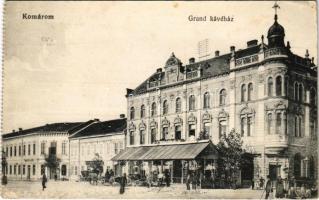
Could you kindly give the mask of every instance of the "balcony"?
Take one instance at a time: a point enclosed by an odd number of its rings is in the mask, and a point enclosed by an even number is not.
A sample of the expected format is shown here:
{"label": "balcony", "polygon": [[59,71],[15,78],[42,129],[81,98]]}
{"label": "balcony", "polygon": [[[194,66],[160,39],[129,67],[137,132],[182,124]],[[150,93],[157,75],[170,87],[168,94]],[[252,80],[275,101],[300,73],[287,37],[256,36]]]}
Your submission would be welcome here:
{"label": "balcony", "polygon": [[235,60],[235,65],[238,66],[243,66],[258,62],[259,60],[259,59],[258,55],[250,55],[252,56],[248,56],[241,58]]}
{"label": "balcony", "polygon": [[267,50],[266,50],[264,55],[266,60],[266,58],[281,57],[288,57],[287,54],[287,50],[284,48],[272,48]]}
{"label": "balcony", "polygon": [[187,72],[186,77],[186,79],[191,79],[199,77],[198,76],[198,71],[190,71],[192,72]]}
{"label": "balcony", "polygon": [[266,153],[273,154],[278,154],[284,150],[288,147],[288,137],[287,135],[277,134],[274,134],[270,135],[266,135],[265,139],[266,145],[265,143]]}

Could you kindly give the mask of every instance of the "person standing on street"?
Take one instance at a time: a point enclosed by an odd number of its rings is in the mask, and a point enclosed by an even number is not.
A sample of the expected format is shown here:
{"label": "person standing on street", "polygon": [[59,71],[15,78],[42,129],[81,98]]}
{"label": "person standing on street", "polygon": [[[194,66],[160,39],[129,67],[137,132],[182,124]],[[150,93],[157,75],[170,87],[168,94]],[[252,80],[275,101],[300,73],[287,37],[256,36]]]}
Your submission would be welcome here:
{"label": "person standing on street", "polygon": [[188,173],[186,178],[186,182],[187,190],[190,190],[191,176],[189,172]]}
{"label": "person standing on street", "polygon": [[265,199],[268,199],[269,195],[273,190],[272,188],[272,184],[269,176],[267,176],[267,180],[265,189],[266,193]]}
{"label": "person standing on street", "polygon": [[125,190],[125,186],[127,183],[126,173],[123,173],[125,174],[121,177],[120,186],[120,194],[124,194]]}
{"label": "person standing on street", "polygon": [[278,198],[283,198],[284,196],[284,187],[283,182],[280,176],[279,176],[277,180],[276,189],[276,193],[275,197]]}
{"label": "person standing on street", "polygon": [[43,173],[42,180],[42,186],[43,192],[46,187],[47,178],[45,174],[46,173]]}

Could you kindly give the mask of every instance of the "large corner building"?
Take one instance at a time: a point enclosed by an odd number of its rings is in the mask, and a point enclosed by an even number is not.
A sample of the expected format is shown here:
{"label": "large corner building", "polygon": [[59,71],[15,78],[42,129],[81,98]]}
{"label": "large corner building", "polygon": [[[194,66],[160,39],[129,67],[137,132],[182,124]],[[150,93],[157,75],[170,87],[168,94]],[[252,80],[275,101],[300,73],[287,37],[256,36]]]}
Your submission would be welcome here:
{"label": "large corner building", "polygon": [[206,167],[216,165],[216,156],[212,155],[214,148],[210,146],[209,140],[216,145],[222,133],[228,133],[233,129],[242,135],[245,150],[253,156],[253,164],[241,171],[241,181],[264,178],[268,175],[273,179],[279,177],[318,177],[317,160],[317,139],[318,135],[317,112],[317,67],[307,51],[304,56],[295,55],[291,50],[289,42],[285,42],[285,32],[284,27],[280,25],[276,13],[273,25],[269,28],[266,39],[263,35],[260,41],[254,40],[248,41],[246,48],[238,50],[232,45],[228,53],[220,55],[219,51],[215,51],[215,57],[197,62],[191,57],[188,64],[184,64],[172,53],[163,67],[159,69],[136,88],[127,90],[127,149],[113,159],[121,161],[127,173],[149,173],[147,171],[169,169],[173,181],[185,180],[185,169],[197,164]]}

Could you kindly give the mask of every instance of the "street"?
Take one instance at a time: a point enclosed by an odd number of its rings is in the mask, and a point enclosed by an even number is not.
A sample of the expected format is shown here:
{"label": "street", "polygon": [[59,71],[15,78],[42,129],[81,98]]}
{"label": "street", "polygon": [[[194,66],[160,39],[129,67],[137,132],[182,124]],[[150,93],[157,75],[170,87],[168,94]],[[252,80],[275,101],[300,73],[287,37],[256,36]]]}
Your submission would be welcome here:
{"label": "street", "polygon": [[161,188],[155,187],[150,188],[134,186],[126,187],[125,193],[122,195],[119,194],[119,186],[92,185],[87,182],[57,181],[50,181],[47,183],[47,187],[43,192],[42,189],[41,182],[13,181],[9,181],[7,185],[2,187],[2,198],[7,198],[11,199],[16,198],[37,198],[41,199],[46,198],[88,198],[92,199],[97,198],[110,198],[115,199],[120,198],[129,199],[157,199],[161,198],[180,199],[198,199],[202,198],[209,199],[217,199],[221,198],[226,199],[230,199],[234,198],[241,199],[260,199],[263,190],[239,189],[235,190],[229,189],[203,189],[196,191],[186,191],[186,186],[181,184],[175,184],[168,188],[166,187]]}

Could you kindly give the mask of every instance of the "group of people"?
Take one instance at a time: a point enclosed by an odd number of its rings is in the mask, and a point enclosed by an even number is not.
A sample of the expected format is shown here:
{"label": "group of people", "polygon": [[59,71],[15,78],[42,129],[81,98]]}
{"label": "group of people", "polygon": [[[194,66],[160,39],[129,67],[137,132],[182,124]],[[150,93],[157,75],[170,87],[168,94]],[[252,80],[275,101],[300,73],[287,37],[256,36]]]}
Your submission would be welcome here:
{"label": "group of people", "polygon": [[186,179],[186,186],[187,190],[190,190],[191,189],[190,185],[192,185],[192,189],[195,190],[197,189],[197,186],[199,182],[199,177],[196,172],[188,172]]}
{"label": "group of people", "polygon": [[274,187],[273,182],[270,178],[271,177],[267,176],[267,180],[265,188],[266,196],[265,194],[265,199],[268,199],[273,192],[273,188],[276,188],[275,189],[275,197],[278,198],[293,198],[291,199],[298,198],[311,198],[311,189],[309,188],[304,184],[301,185],[300,189],[297,189],[296,184],[296,182],[294,178],[292,178],[288,181],[287,179],[283,180],[280,176],[277,178],[275,187]]}
{"label": "group of people", "polygon": [[105,182],[109,182],[111,179],[112,181],[112,179],[114,176],[114,172],[111,168],[110,171],[108,168],[105,173]]}

